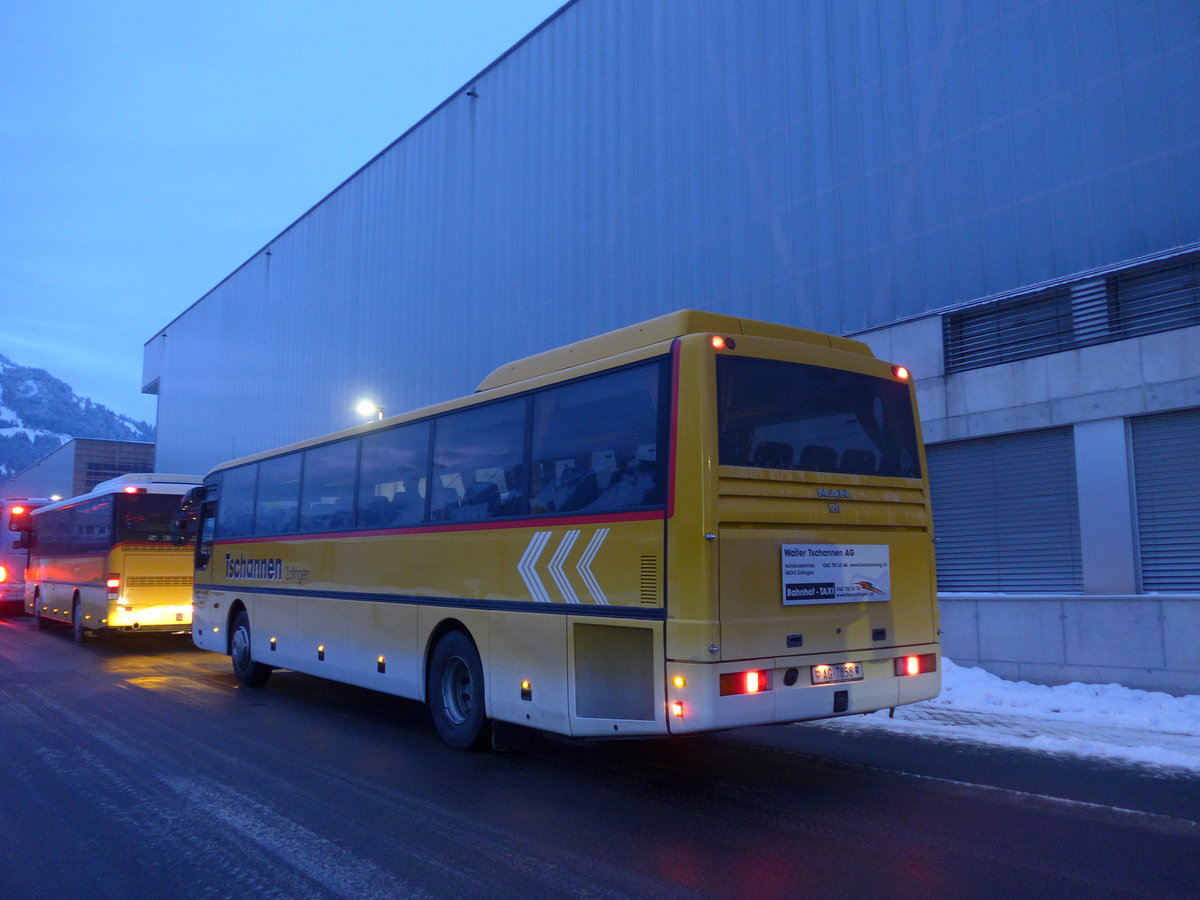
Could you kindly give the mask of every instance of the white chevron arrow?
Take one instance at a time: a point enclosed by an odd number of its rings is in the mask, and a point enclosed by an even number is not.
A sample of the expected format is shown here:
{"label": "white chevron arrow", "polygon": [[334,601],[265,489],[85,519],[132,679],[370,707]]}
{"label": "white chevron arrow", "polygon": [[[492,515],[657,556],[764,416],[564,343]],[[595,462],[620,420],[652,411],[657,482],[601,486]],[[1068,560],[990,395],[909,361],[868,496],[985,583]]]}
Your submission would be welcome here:
{"label": "white chevron arrow", "polygon": [[545,588],[535,570],[536,563],[552,535],[550,531],[534,533],[517,567],[519,573],[535,601],[548,603],[552,602]]}
{"label": "white chevron arrow", "polygon": [[548,570],[567,603],[578,604],[580,601],[569,579],[563,570],[563,565],[574,544],[580,533],[578,530],[571,530],[566,533],[552,557],[548,566]]}
{"label": "white chevron arrow", "polygon": [[609,605],[607,598],[590,568],[604,541],[609,531],[608,527],[597,530],[589,542],[577,565],[577,569],[597,605]]}
{"label": "white chevron arrow", "polygon": [[[552,531],[540,531],[533,534],[517,566],[518,571],[534,601],[545,603],[554,602],[535,568],[553,536]],[[567,560],[582,531],[569,529],[563,536],[547,564],[547,570],[566,602],[572,604],[581,604],[581,600],[564,568]],[[609,528],[600,528],[593,534],[577,564],[576,569],[596,605],[611,605],[590,568],[609,532]]]}

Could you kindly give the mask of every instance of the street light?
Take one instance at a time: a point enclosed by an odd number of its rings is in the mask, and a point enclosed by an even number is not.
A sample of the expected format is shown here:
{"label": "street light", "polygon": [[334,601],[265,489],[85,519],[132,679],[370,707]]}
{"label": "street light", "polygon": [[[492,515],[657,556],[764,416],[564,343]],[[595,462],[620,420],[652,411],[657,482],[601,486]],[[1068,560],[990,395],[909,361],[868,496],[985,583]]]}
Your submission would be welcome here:
{"label": "street light", "polygon": [[355,407],[357,414],[364,418],[374,418],[380,422],[383,418],[383,408],[370,399],[361,399]]}

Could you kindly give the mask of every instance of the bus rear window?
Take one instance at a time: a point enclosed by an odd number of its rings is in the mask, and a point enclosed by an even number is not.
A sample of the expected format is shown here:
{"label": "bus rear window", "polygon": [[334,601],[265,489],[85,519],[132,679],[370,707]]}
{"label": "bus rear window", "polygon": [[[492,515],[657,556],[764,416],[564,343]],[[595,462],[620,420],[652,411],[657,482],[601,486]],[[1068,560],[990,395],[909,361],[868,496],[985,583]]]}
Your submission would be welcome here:
{"label": "bus rear window", "polygon": [[120,495],[118,500],[119,508],[117,541],[167,540],[171,534],[174,523],[180,514],[181,496],[176,494],[158,494],[145,493]]}
{"label": "bus rear window", "polygon": [[722,465],[860,475],[913,478],[921,477],[913,410],[908,385],[879,377],[817,366],[735,356],[717,357],[719,456]]}

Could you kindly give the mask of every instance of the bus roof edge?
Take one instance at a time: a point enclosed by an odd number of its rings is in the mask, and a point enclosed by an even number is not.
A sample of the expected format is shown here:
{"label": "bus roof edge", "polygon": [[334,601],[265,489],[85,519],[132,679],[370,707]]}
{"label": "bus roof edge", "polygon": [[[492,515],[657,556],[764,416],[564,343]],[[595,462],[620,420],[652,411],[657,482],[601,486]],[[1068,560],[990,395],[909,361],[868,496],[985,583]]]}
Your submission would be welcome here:
{"label": "bus roof edge", "polygon": [[704,311],[684,309],[517,360],[498,367],[479,384],[477,392],[502,387],[691,334],[702,333],[764,337],[808,343],[868,356],[873,355],[867,345],[859,341],[800,328]]}

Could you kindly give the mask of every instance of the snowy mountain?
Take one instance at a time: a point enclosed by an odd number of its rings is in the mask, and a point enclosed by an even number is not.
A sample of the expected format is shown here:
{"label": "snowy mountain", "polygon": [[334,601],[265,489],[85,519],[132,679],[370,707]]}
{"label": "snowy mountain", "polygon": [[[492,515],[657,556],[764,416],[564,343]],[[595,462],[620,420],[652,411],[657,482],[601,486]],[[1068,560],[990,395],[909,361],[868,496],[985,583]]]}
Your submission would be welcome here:
{"label": "snowy mountain", "polygon": [[84,397],[77,396],[70,386],[43,370],[18,365],[0,354],[0,483],[12,477],[71,438],[89,438],[153,442],[156,438],[153,426],[117,413]]}

